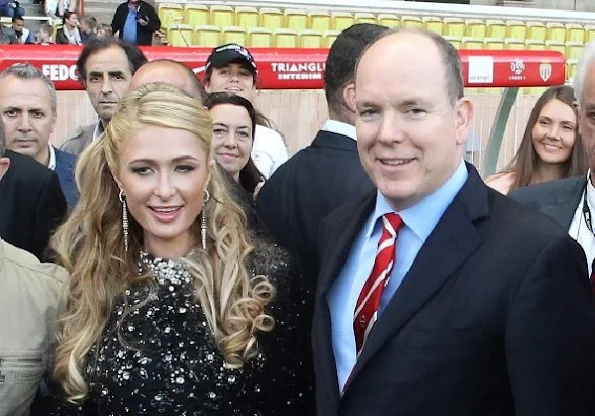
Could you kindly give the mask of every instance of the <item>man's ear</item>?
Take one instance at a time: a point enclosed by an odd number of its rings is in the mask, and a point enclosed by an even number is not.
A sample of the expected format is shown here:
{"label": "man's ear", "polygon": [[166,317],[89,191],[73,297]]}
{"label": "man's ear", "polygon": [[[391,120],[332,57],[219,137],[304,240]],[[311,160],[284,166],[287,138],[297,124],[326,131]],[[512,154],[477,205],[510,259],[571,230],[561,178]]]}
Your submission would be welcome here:
{"label": "man's ear", "polygon": [[462,145],[467,141],[468,135],[472,125],[473,115],[473,106],[471,101],[466,97],[462,97],[464,98],[459,99],[455,106],[455,125],[457,140],[457,144]]}
{"label": "man's ear", "polygon": [[342,93],[343,99],[349,109],[354,113],[356,113],[355,87],[355,83],[350,83],[352,84],[349,84],[343,88]]}

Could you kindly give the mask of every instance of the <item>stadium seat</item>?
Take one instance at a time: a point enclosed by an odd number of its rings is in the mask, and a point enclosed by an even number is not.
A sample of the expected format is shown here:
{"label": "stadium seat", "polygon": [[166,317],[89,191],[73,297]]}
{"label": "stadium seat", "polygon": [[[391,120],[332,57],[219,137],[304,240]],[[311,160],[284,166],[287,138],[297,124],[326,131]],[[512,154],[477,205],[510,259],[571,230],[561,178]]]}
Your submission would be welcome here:
{"label": "stadium seat", "polygon": [[465,36],[465,23],[463,19],[457,18],[444,18],[444,36],[452,36],[460,39]]}
{"label": "stadium seat", "polygon": [[565,26],[561,23],[551,22],[546,23],[547,32],[547,36],[546,41],[554,41],[562,43],[566,41],[566,30]]}
{"label": "stadium seat", "polygon": [[331,15],[331,29],[336,30],[343,30],[353,25],[354,23],[354,17],[351,13],[339,12],[332,12]]}
{"label": "stadium seat", "polygon": [[309,20],[307,11],[300,9],[285,9],[285,27],[291,29],[295,30],[295,31],[308,28]]}
{"label": "stadium seat", "polygon": [[304,29],[299,31],[299,46],[302,48],[322,48],[322,37],[321,32],[314,29]]}
{"label": "stadium seat", "polygon": [[220,41],[220,28],[216,26],[210,25],[201,25],[194,28],[194,45],[201,47],[208,47],[213,48],[221,44]]}
{"label": "stadium seat", "polygon": [[241,45],[246,45],[247,43],[246,32],[246,28],[241,26],[226,26],[222,28],[220,39],[221,44],[235,43]]}
{"label": "stadium seat", "polygon": [[310,26],[308,28],[313,29],[320,31],[320,32],[331,29],[331,19],[329,13],[325,12],[315,11],[309,13]]}
{"label": "stadium seat", "polygon": [[298,33],[295,29],[289,28],[280,28],[274,30],[274,41],[275,47],[282,48],[295,48],[299,47],[299,40]]}
{"label": "stadium seat", "polygon": [[273,32],[270,28],[266,27],[257,27],[248,29],[248,43],[249,47],[273,47]]}
{"label": "stadium seat", "polygon": [[585,25],[584,28],[585,28],[586,36],[585,43],[589,43],[595,41],[595,25]]}
{"label": "stadium seat", "polygon": [[[53,40],[55,40],[57,35],[57,31],[63,27],[63,24],[59,23],[52,25],[53,32],[52,37]],[[10,24],[12,27],[12,20],[11,22],[10,20]],[[7,18],[5,19],[9,19],[11,20],[11,18]],[[5,24],[3,21],[2,24]]]}
{"label": "stadium seat", "polygon": [[527,39],[536,40],[545,42],[547,35],[547,29],[544,23],[540,22],[527,22]]}
{"label": "stadium seat", "polygon": [[211,20],[210,21],[211,25],[220,27],[227,26],[233,26],[235,18],[233,8],[229,6],[215,5],[210,7]]}
{"label": "stadium seat", "polygon": [[168,43],[170,46],[181,47],[193,47],[193,26],[186,24],[178,23],[174,23],[169,26],[167,34]]}
{"label": "stadium seat", "polygon": [[386,26],[390,28],[392,27],[399,26],[400,24],[400,20],[398,16],[393,14],[380,14],[377,16],[378,20],[378,24]]}
{"label": "stadium seat", "polygon": [[505,49],[505,44],[503,39],[497,38],[485,38],[484,41],[484,49],[491,50],[501,50]]}
{"label": "stadium seat", "polygon": [[486,20],[487,31],[486,36],[492,38],[500,38],[505,39],[507,35],[507,27],[505,22],[501,20]]}
{"label": "stadium seat", "polygon": [[194,4],[186,4],[184,7],[184,18],[183,22],[190,25],[194,27],[202,25],[209,25],[209,10],[207,6]]}
{"label": "stadium seat", "polygon": [[527,40],[527,27],[525,23],[521,21],[511,20],[513,21],[507,21],[506,24],[507,28],[507,32],[506,37],[510,39],[515,39],[523,41]]}
{"label": "stadium seat", "polygon": [[557,51],[563,54],[564,56],[566,53],[566,46],[563,42],[555,40],[546,40],[545,45],[547,50],[553,51]]}
{"label": "stadium seat", "polygon": [[371,13],[355,13],[354,16],[355,23],[362,23],[377,24],[378,22],[375,15]]}
{"label": "stadium seat", "polygon": [[568,59],[566,62],[566,80],[569,82],[573,81],[576,74],[577,66],[577,60],[573,59]]}
{"label": "stadium seat", "polygon": [[510,50],[522,50],[526,48],[525,42],[519,40],[513,39],[504,39],[505,47],[505,49]]}
{"label": "stadium seat", "polygon": [[585,29],[582,25],[574,23],[569,23],[565,25],[566,31],[566,42],[585,43],[586,33]]}
{"label": "stadium seat", "polygon": [[424,26],[426,30],[433,32],[437,34],[442,35],[444,34],[444,23],[441,18],[433,17],[423,17],[422,20]]}
{"label": "stadium seat", "polygon": [[453,36],[444,36],[445,41],[446,40],[457,49],[461,49],[461,45],[462,43],[461,38]]}
{"label": "stadium seat", "polygon": [[240,27],[246,28],[246,29],[259,26],[260,16],[257,9],[255,7],[251,7],[237,6],[235,9],[235,26]]}
{"label": "stadium seat", "polygon": [[165,29],[167,30],[171,24],[178,23],[182,23],[184,19],[184,11],[183,7],[179,4],[174,4],[162,3],[159,7],[158,15],[161,22],[161,28]]}
{"label": "stadium seat", "polygon": [[416,28],[423,28],[424,26],[423,22],[421,18],[416,16],[407,16],[403,15],[405,16],[401,16],[401,26],[405,27]]}
{"label": "stadium seat", "polygon": [[578,60],[582,54],[584,46],[585,45],[581,42],[575,42],[569,41],[571,42],[566,42],[566,50],[565,55],[567,59],[569,59]]}
{"label": "stadium seat", "polygon": [[545,42],[537,40],[529,39],[525,41],[526,49],[531,50],[545,50],[546,48]]}
{"label": "stadium seat", "polygon": [[334,42],[341,32],[339,31],[333,30],[330,30],[323,32],[323,35],[322,46],[326,48],[330,48]]}
{"label": "stadium seat", "polygon": [[284,27],[284,16],[278,8],[261,8],[259,12],[260,12],[260,23],[261,27],[269,28],[271,30]]}
{"label": "stadium seat", "polygon": [[477,19],[469,19],[465,21],[465,36],[478,39],[482,39],[486,37],[487,28],[485,22],[481,20]]}
{"label": "stadium seat", "polygon": [[464,37],[462,40],[462,49],[475,50],[479,50],[483,49],[484,45],[484,43],[482,39],[473,38],[469,37]]}

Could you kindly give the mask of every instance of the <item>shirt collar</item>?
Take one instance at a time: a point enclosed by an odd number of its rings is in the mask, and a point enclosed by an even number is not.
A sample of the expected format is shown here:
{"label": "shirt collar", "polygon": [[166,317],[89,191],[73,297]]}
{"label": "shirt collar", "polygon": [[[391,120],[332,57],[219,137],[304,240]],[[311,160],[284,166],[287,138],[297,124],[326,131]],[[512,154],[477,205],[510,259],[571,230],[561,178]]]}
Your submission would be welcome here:
{"label": "shirt collar", "polygon": [[[397,212],[401,217],[405,226],[412,230],[415,235],[423,242],[424,242],[434,229],[445,211],[454,199],[467,180],[468,174],[465,162],[461,162],[451,177],[439,188],[416,204],[401,211]],[[380,217],[386,213],[395,212],[386,197],[378,191],[374,216],[367,232],[367,239],[372,235]]]}
{"label": "shirt collar", "polygon": [[328,119],[323,125],[321,129],[322,130],[344,135],[350,138],[355,141],[357,141],[356,133],[356,129],[353,125],[335,120]]}
{"label": "shirt collar", "polygon": [[49,147],[49,156],[48,169],[53,170],[51,171],[55,170],[56,166],[56,155],[54,147],[50,144]]}
{"label": "shirt collar", "polygon": [[95,141],[104,131],[103,123],[102,122],[100,118],[97,123],[94,130],[92,140]]}

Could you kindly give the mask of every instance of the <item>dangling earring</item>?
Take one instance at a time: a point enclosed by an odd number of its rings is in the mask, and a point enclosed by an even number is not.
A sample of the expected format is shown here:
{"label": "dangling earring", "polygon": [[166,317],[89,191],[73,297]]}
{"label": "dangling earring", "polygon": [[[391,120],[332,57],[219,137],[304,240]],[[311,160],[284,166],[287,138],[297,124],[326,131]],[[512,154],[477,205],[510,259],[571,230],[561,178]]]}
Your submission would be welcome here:
{"label": "dangling earring", "polygon": [[127,253],[128,249],[128,240],[129,226],[127,212],[127,207],[123,189],[119,191],[119,199],[122,205],[122,225],[124,237],[124,242],[125,250]]}
{"label": "dangling earring", "polygon": [[206,249],[206,244],[207,232],[205,207],[210,198],[210,194],[209,193],[205,188],[204,192],[203,209],[201,215],[201,232],[202,246],[205,251]]}

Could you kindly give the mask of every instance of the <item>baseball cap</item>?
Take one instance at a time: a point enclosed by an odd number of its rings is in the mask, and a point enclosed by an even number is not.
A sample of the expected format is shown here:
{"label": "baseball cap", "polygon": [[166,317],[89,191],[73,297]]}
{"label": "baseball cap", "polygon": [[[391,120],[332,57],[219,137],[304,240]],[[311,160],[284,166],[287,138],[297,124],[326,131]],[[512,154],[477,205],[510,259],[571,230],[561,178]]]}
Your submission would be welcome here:
{"label": "baseball cap", "polygon": [[257,73],[257,68],[253,57],[249,51],[244,47],[238,44],[232,43],[220,46],[213,49],[206,62],[205,69],[208,69],[209,67],[220,68],[232,62],[239,63],[245,63],[252,72]]}

